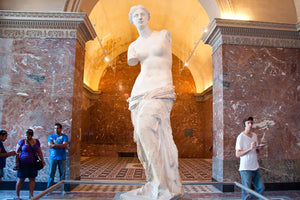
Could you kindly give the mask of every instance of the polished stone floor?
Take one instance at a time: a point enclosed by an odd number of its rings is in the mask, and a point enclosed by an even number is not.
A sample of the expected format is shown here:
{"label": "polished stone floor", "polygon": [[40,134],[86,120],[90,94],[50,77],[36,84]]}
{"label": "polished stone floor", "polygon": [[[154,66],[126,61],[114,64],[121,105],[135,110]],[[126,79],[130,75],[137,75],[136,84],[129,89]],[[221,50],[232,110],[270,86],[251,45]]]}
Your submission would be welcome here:
{"label": "polished stone floor", "polygon": [[[143,169],[136,157],[107,158],[87,157],[81,157],[81,181],[89,182],[95,184],[81,184],[73,185],[71,190],[68,192],[64,192],[60,189],[55,190],[42,197],[41,199],[56,199],[101,200],[113,200],[116,194],[138,188],[145,182],[145,177]],[[211,159],[179,159],[179,166],[180,174],[184,187],[185,195],[181,200],[232,200],[237,200],[241,199],[241,194],[238,189],[237,192],[229,192],[223,193],[215,187],[211,181]],[[294,190],[292,191],[266,191],[264,195],[269,199],[276,200],[300,200],[300,190]],[[15,197],[15,191],[2,191],[0,193],[0,199],[10,200]],[[29,199],[28,191],[21,190],[21,199]],[[37,195],[43,191],[35,191],[35,195]]]}
{"label": "polished stone floor", "polygon": [[[81,180],[122,180],[145,181],[145,175],[144,170],[137,157],[81,157]],[[183,182],[211,182],[212,173],[212,159],[190,159],[186,158],[184,159],[179,159],[179,170],[181,178]]]}
{"label": "polished stone floor", "polygon": [[[80,185],[76,187],[71,191],[63,194],[62,191],[57,190],[50,193],[39,199],[53,199],[51,200],[60,199],[88,200],[113,200],[118,192],[123,192],[140,187],[137,185],[133,185],[129,186],[121,183],[118,185],[100,185],[96,186],[86,185]],[[185,185],[184,187],[185,193],[184,197],[179,200],[240,200],[241,196],[240,192],[235,192],[223,193],[218,190],[210,185]],[[271,200],[300,200],[300,191],[266,191],[264,194],[265,197]],[[15,192],[10,190],[11,191],[0,191],[0,200],[13,200],[14,198]],[[21,191],[21,199],[28,199],[28,191]],[[40,193],[43,191],[35,191],[35,195]]]}

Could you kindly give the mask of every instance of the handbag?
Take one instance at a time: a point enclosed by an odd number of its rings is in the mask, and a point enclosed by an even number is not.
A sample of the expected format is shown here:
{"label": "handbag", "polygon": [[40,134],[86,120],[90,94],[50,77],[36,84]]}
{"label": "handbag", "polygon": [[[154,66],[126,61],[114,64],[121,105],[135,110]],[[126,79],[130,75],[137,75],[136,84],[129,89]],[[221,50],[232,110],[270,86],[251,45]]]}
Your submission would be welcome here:
{"label": "handbag", "polygon": [[30,146],[35,158],[35,164],[34,162],[35,168],[36,170],[40,170],[43,169],[44,166],[40,158],[37,156],[28,140],[26,140],[29,145]]}

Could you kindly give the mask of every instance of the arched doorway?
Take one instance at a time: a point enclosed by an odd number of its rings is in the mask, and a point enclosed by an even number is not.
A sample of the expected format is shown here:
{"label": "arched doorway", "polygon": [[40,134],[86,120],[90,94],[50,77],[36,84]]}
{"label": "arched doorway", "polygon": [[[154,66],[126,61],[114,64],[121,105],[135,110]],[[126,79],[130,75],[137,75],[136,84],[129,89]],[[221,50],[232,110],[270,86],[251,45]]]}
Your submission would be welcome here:
{"label": "arched doorway", "polygon": [[[129,96],[135,79],[139,71],[139,67],[128,67],[126,60],[126,52],[129,44],[137,37],[137,33],[133,26],[128,22],[127,17],[130,8],[133,4],[128,2],[116,5],[114,1],[102,1],[95,4],[92,10],[88,12],[98,36],[95,40],[87,43],[86,47],[85,77],[84,81],[92,95],[96,91],[101,94],[92,101],[86,94],[83,109],[83,119],[89,119],[83,121],[82,142],[82,156],[117,156],[121,154],[133,153],[137,150],[132,137],[133,130],[126,100]],[[209,18],[205,10],[198,1],[189,1],[188,3],[180,1],[164,3],[150,3],[146,2],[141,3],[149,9],[151,13],[152,26],[157,29],[167,29],[171,32],[173,48],[173,77],[177,98],[171,114],[171,120],[174,140],[179,151],[179,158],[206,158],[211,159],[212,155],[212,96],[200,94],[208,87],[211,95],[212,74],[211,47],[202,43],[200,37],[209,21]],[[104,61],[106,56],[113,60],[109,63]],[[123,22],[123,18],[120,13],[127,19]]]}
{"label": "arched doorway", "polygon": [[[101,93],[97,100],[91,101],[86,96],[85,102],[83,118],[88,120],[83,120],[85,125],[85,131],[82,136],[82,155],[87,156],[116,156],[123,152],[136,152],[136,146],[133,140],[133,129],[126,99],[129,98],[132,87],[140,69],[139,66],[131,67],[127,65],[127,57],[125,52],[117,57],[106,70],[101,80],[100,85]],[[190,72],[178,58],[173,55],[173,78],[176,95],[176,100],[173,107],[171,115],[171,121],[174,140],[179,151],[179,157],[184,158],[212,158],[212,97],[200,100],[198,96],[194,94],[196,90],[194,81]]]}
{"label": "arched doorway", "polygon": [[[145,178],[143,170],[136,157],[136,145],[133,140],[133,128],[126,100],[130,95],[131,90],[135,80],[140,70],[139,65],[133,67],[127,65],[127,51],[115,58],[105,72],[102,78],[99,86],[101,93],[94,100],[90,100],[88,93],[84,96],[83,122],[84,126],[81,145],[82,165],[81,179],[89,179],[134,180],[142,180]],[[211,181],[212,135],[212,96],[201,97],[195,94],[196,89],[194,81],[188,68],[184,66],[183,62],[173,55],[173,63],[172,72],[176,95],[176,100],[173,107],[171,115],[171,121],[173,133],[173,137],[179,151],[180,165],[180,170],[183,181]]]}

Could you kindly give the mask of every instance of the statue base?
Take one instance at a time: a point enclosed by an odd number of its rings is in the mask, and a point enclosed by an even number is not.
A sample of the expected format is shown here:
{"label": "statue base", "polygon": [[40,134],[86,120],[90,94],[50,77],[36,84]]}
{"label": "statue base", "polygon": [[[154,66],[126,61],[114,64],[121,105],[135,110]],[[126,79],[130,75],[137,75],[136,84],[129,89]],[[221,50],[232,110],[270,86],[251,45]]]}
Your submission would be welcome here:
{"label": "statue base", "polygon": [[[117,192],[114,197],[113,200],[121,200],[120,197],[121,193],[122,194],[126,192]],[[190,196],[187,194],[183,194],[185,195],[177,200],[191,200],[193,199],[188,197]]]}
{"label": "statue base", "polygon": [[125,192],[117,192],[114,197],[113,200],[121,200],[120,197],[121,194]]}

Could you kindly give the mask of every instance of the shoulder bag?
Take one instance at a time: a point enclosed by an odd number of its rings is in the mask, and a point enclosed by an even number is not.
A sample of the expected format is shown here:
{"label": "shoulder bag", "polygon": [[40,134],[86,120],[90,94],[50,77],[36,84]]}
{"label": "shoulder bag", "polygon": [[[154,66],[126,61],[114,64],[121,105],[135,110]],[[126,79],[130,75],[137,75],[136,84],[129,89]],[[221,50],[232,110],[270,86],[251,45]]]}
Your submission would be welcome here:
{"label": "shoulder bag", "polygon": [[26,140],[29,145],[30,146],[35,158],[35,164],[34,162],[35,168],[36,170],[40,170],[43,169],[44,166],[40,158],[37,156],[28,140]]}

